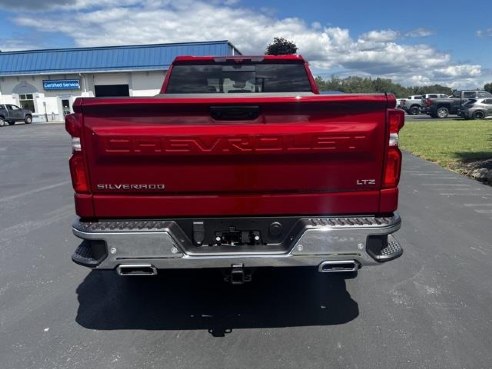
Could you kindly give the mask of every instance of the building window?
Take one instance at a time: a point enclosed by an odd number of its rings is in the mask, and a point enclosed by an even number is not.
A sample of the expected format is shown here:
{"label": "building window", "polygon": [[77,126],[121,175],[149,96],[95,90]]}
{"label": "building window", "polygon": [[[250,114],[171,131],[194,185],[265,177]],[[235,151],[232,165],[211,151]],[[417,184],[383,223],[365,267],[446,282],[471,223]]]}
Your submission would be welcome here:
{"label": "building window", "polygon": [[129,96],[129,85],[127,84],[121,84],[116,85],[95,85],[95,96],[98,97],[110,97]]}
{"label": "building window", "polygon": [[28,109],[33,112],[35,112],[33,96],[33,94],[19,94],[19,103],[23,109]]}

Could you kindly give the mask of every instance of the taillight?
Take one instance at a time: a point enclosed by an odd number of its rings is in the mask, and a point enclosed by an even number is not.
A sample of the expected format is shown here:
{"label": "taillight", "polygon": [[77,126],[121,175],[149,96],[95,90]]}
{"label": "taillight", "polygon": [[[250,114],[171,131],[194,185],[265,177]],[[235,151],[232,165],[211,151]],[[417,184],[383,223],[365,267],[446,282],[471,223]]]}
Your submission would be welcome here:
{"label": "taillight", "polygon": [[389,124],[390,134],[398,134],[401,129],[404,125],[404,112],[400,110],[396,109],[389,109],[388,112],[388,118]]}
{"label": "taillight", "polygon": [[400,178],[402,157],[401,151],[398,149],[399,133],[404,124],[404,112],[397,109],[388,109],[388,123],[389,127],[388,144],[386,151],[385,163],[384,164],[383,188],[392,188],[397,187]]}
{"label": "taillight", "polygon": [[398,185],[401,171],[401,164],[402,156],[400,150],[396,147],[389,147],[387,153],[385,161],[385,168],[383,182],[383,188],[393,188]]}
{"label": "taillight", "polygon": [[73,137],[77,137],[80,138],[81,134],[81,130],[82,124],[80,120],[81,117],[80,114],[74,113],[76,114],[70,114],[65,116],[65,128],[68,133]]}
{"label": "taillight", "polygon": [[89,183],[84,156],[82,150],[81,138],[82,128],[81,115],[76,113],[77,114],[70,114],[65,117],[65,126],[66,130],[72,137],[72,155],[69,161],[70,170],[73,187],[76,193],[90,193]]}
{"label": "taillight", "polygon": [[69,161],[70,170],[73,187],[76,193],[89,193],[88,179],[86,173],[85,165],[85,161],[82,152],[78,151],[79,152],[74,152],[72,156]]}

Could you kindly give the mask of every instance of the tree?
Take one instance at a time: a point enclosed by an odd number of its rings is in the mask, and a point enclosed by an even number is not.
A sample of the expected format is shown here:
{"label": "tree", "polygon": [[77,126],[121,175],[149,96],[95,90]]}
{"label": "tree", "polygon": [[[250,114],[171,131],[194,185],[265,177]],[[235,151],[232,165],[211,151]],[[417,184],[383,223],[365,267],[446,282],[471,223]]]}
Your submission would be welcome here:
{"label": "tree", "polygon": [[277,55],[294,54],[296,53],[298,49],[296,45],[292,42],[284,38],[274,37],[274,39],[273,43],[269,44],[265,52],[266,55]]}
{"label": "tree", "polygon": [[326,85],[326,83],[321,76],[316,76],[315,79],[316,85],[317,83],[318,88],[320,91],[325,90],[327,90]]}
{"label": "tree", "polygon": [[[429,93],[444,93],[450,95],[452,92],[451,88],[437,84],[433,85],[406,87],[394,82],[390,79],[378,78],[373,79],[369,77],[351,76],[341,79],[333,75],[330,80],[325,80],[319,76],[315,78],[315,80],[321,92],[322,91],[338,91],[350,93],[372,93],[377,92],[381,93],[388,92],[392,93],[399,98],[405,97],[411,95],[419,95]],[[492,88],[492,83],[488,86]]]}
{"label": "tree", "polygon": [[484,85],[484,90],[485,90],[492,93],[492,83],[488,83]]}

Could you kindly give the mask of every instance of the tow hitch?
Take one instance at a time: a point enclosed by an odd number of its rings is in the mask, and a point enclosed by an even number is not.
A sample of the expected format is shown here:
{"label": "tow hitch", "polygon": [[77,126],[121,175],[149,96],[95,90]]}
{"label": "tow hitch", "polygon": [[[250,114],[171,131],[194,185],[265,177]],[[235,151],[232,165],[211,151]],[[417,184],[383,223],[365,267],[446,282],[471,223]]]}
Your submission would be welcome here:
{"label": "tow hitch", "polygon": [[225,281],[234,285],[239,285],[243,284],[247,282],[251,282],[252,278],[252,270],[244,268],[244,264],[233,264],[230,269],[225,271],[224,280]]}

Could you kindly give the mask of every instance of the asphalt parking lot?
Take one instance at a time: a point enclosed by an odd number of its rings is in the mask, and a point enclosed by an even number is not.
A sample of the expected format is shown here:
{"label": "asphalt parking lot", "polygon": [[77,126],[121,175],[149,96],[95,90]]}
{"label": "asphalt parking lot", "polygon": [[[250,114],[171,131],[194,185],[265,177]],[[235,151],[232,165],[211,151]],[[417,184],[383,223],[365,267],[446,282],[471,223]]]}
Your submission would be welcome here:
{"label": "asphalt parking lot", "polygon": [[492,188],[406,154],[401,185],[400,210],[404,225],[397,235],[406,252],[400,259],[377,267],[361,270],[355,279],[319,274],[312,270],[280,270],[259,272],[251,284],[234,287],[224,284],[217,272],[203,271],[164,273],[150,280],[121,279],[111,272],[97,273],[71,263],[70,256],[78,244],[70,229],[74,213],[67,161],[70,153],[70,141],[61,124],[36,124],[0,127],[0,362],[0,368],[12,369],[99,368],[340,368],[491,368],[490,333],[492,329]]}

